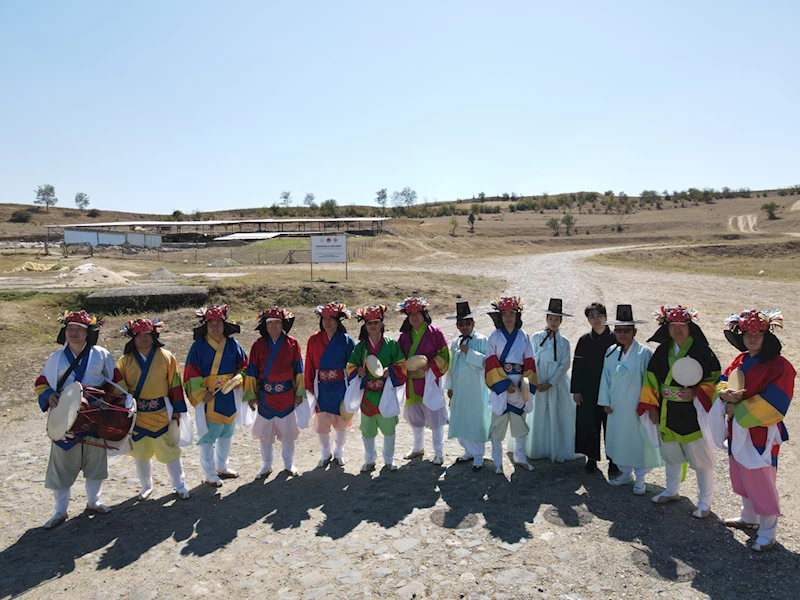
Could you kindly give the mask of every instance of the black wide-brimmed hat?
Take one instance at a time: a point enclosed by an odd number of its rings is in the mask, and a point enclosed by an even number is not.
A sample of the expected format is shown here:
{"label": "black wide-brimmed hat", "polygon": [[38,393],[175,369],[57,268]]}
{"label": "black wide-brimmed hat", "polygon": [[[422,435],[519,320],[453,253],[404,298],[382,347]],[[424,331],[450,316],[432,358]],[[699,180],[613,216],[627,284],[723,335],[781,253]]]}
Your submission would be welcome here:
{"label": "black wide-brimmed hat", "polygon": [[468,301],[458,301],[456,305],[456,314],[450,316],[446,318],[450,319],[463,320],[476,318],[472,312]]}
{"label": "black wide-brimmed hat", "polygon": [[574,315],[567,313],[563,312],[562,299],[558,298],[550,298],[548,308],[542,312],[553,315],[564,317],[571,317]]}
{"label": "black wide-brimmed hat", "polygon": [[618,304],[616,310],[616,319],[608,321],[605,323],[610,326],[633,326],[633,325],[646,323],[648,321],[642,320],[635,320],[633,317],[632,306],[628,304]]}

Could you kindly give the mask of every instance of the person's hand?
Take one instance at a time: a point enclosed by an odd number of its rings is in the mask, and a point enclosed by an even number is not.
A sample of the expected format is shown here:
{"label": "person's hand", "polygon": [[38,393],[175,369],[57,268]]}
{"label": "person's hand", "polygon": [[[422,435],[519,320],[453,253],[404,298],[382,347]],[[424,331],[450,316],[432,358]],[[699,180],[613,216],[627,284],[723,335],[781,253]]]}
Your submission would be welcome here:
{"label": "person's hand", "polygon": [[517,390],[516,386],[512,383],[511,383],[507,389],[507,393],[510,394],[514,394]]}
{"label": "person's hand", "polygon": [[181,413],[177,412],[173,412],[173,414],[172,419],[178,421],[180,424]]}
{"label": "person's hand", "polygon": [[604,406],[603,408],[606,414],[608,415],[612,414],[613,411],[611,407],[609,406]]}
{"label": "person's hand", "polygon": [[450,399],[451,400],[453,395],[453,391],[454,390],[450,389],[446,391],[448,392],[447,393],[448,399]]}
{"label": "person's hand", "polygon": [[55,408],[58,404],[60,394],[59,392],[55,392],[50,395],[48,399],[48,403],[50,408]]}
{"label": "person's hand", "polygon": [[463,344],[460,346],[460,350],[463,354],[467,354],[469,349],[468,344]]}
{"label": "person's hand", "polygon": [[389,367],[384,370],[383,377],[383,379],[388,379],[390,375]]}
{"label": "person's hand", "polygon": [[365,367],[363,366],[362,366],[358,368],[357,372],[359,377],[365,377],[367,372]]}
{"label": "person's hand", "polygon": [[647,411],[650,419],[652,423],[657,425],[659,422],[659,417],[660,417],[659,413],[656,409],[652,409]]}
{"label": "person's hand", "polygon": [[695,396],[695,392],[693,388],[685,387],[675,393],[680,399],[685,401],[692,400]]}
{"label": "person's hand", "polygon": [[726,403],[725,408],[725,412],[727,417],[732,417],[734,416],[735,408],[735,404],[731,403]]}
{"label": "person's hand", "polygon": [[207,404],[211,402],[212,401],[214,397],[211,393],[207,391],[203,399],[203,403]]}
{"label": "person's hand", "polygon": [[574,393],[573,395],[573,399],[577,406],[581,406],[582,404],[582,394],[578,393]]}
{"label": "person's hand", "polygon": [[301,396],[295,396],[295,406],[299,406],[302,402],[303,401],[303,397]]}
{"label": "person's hand", "polygon": [[727,389],[721,392],[719,397],[727,403],[737,403],[742,401],[744,394],[747,390],[733,391]]}
{"label": "person's hand", "polygon": [[538,384],[537,387],[537,391],[541,392],[545,392],[552,388],[552,384],[548,383],[544,383],[546,384]]}
{"label": "person's hand", "polygon": [[256,400],[251,400],[249,401],[248,402],[249,407],[251,410],[255,410],[256,408],[256,404],[257,404]]}

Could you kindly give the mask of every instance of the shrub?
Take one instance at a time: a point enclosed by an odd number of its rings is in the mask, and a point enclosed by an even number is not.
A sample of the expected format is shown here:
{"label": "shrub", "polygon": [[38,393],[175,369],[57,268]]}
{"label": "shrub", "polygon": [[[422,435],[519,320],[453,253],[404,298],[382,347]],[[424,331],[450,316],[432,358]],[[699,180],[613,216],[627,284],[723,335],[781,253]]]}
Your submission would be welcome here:
{"label": "shrub", "polygon": [[31,213],[27,210],[15,210],[12,214],[9,220],[10,222],[19,223],[27,223],[31,221],[32,217]]}
{"label": "shrub", "polygon": [[92,218],[96,218],[100,216],[101,214],[99,210],[95,208],[91,208],[87,213],[87,216]]}

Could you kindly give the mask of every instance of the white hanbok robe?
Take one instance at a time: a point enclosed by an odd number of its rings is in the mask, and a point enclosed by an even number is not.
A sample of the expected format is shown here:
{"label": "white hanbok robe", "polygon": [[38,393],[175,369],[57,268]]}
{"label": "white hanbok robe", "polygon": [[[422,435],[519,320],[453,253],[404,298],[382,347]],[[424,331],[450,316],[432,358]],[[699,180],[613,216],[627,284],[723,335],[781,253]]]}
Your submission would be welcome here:
{"label": "white hanbok robe", "polygon": [[485,367],[488,338],[473,330],[472,338],[468,343],[468,353],[461,353],[460,343],[461,335],[450,344],[450,365],[444,379],[443,390],[453,390],[453,395],[450,404],[450,420],[448,434],[448,439],[461,438],[477,444],[483,444],[487,441],[491,414],[488,406],[489,390],[485,383]]}
{"label": "white hanbok robe", "polygon": [[[575,430],[576,406],[570,392],[570,378],[568,373],[571,363],[570,342],[558,331],[553,339],[546,339],[547,331],[541,331],[531,335],[531,345],[534,353],[539,384],[551,383],[552,387],[548,391],[536,393],[533,410],[528,416],[529,431],[526,442],[526,455],[533,459],[546,458],[559,462],[575,458]],[[557,360],[554,360],[554,342],[556,346]]]}
{"label": "white hanbok robe", "polygon": [[612,410],[607,419],[606,453],[617,465],[638,469],[652,469],[663,465],[659,449],[653,446],[637,412],[642,385],[653,351],[634,339],[629,351],[620,357],[620,346],[612,346],[604,360],[598,399],[598,406],[609,406]]}

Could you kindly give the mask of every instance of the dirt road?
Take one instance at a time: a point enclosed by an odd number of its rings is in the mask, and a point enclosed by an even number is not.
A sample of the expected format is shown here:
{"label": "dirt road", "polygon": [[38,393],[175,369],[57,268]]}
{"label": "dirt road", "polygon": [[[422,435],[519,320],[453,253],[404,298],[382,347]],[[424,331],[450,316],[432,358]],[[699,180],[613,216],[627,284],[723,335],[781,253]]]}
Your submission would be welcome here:
{"label": "dirt road", "polygon": [[[630,488],[612,489],[601,476],[584,474],[582,459],[559,465],[537,460],[534,473],[512,471],[506,463],[506,478],[453,463],[460,449],[448,441],[445,469],[431,465],[430,439],[425,460],[403,461],[399,471],[360,475],[361,443],[355,423],[346,448],[349,461],[344,468],[315,469],[318,443],[307,429],[300,434],[296,462],[303,475],[296,479],[274,474],[266,483],[252,481],[260,462],[256,443],[241,431],[236,432],[231,463],[243,475],[218,491],[203,486],[196,448],[185,451],[184,460],[192,499],[178,502],[170,492],[164,465],[155,465],[156,489],[152,500],[136,501],[137,482],[131,458],[111,458],[104,500],[115,509],[109,516],[89,516],[80,512],[85,502],[81,479],[75,487],[70,520],[52,533],[38,528],[51,515],[51,495],[42,488],[49,447],[44,431],[44,417],[31,404],[0,416],[4,443],[0,449],[0,596],[50,597],[58,594],[100,599],[228,597],[291,598],[560,598],[566,600],[612,598],[727,598],[784,597],[800,583],[796,561],[800,547],[800,496],[796,445],[790,441],[782,450],[779,480],[783,513],[777,546],[770,555],[759,556],[745,548],[746,534],[725,529],[718,518],[738,514],[738,499],[730,492],[725,456],[719,455],[713,516],[702,522],[691,518],[697,488],[691,471],[682,487],[683,501],[663,506],[651,504],[649,496],[663,490],[663,468],[650,474],[647,497],[632,496]],[[748,306],[783,308],[788,331],[781,335],[788,359],[800,365],[800,312],[795,303],[796,284],[678,275],[666,277],[580,263],[593,250],[537,256],[450,262],[436,267],[444,271],[504,276],[510,283],[506,292],[526,297],[525,330],[542,328],[548,297],[561,297],[574,318],[565,320],[563,332],[574,342],[586,327],[581,308],[589,301],[602,300],[612,313],[616,302],[632,303],[636,318],[649,319],[649,312],[661,303],[684,303],[699,309],[701,325],[724,365],[736,354],[721,336],[723,317]],[[410,447],[410,429],[403,422],[398,429],[397,455]],[[489,298],[468,298],[480,314],[488,310]],[[454,320],[436,319],[449,339],[455,332]],[[796,407],[786,422],[790,432],[800,431]],[[638,332],[641,341],[655,330],[646,324]],[[481,315],[478,328],[488,333],[490,320]]]}

